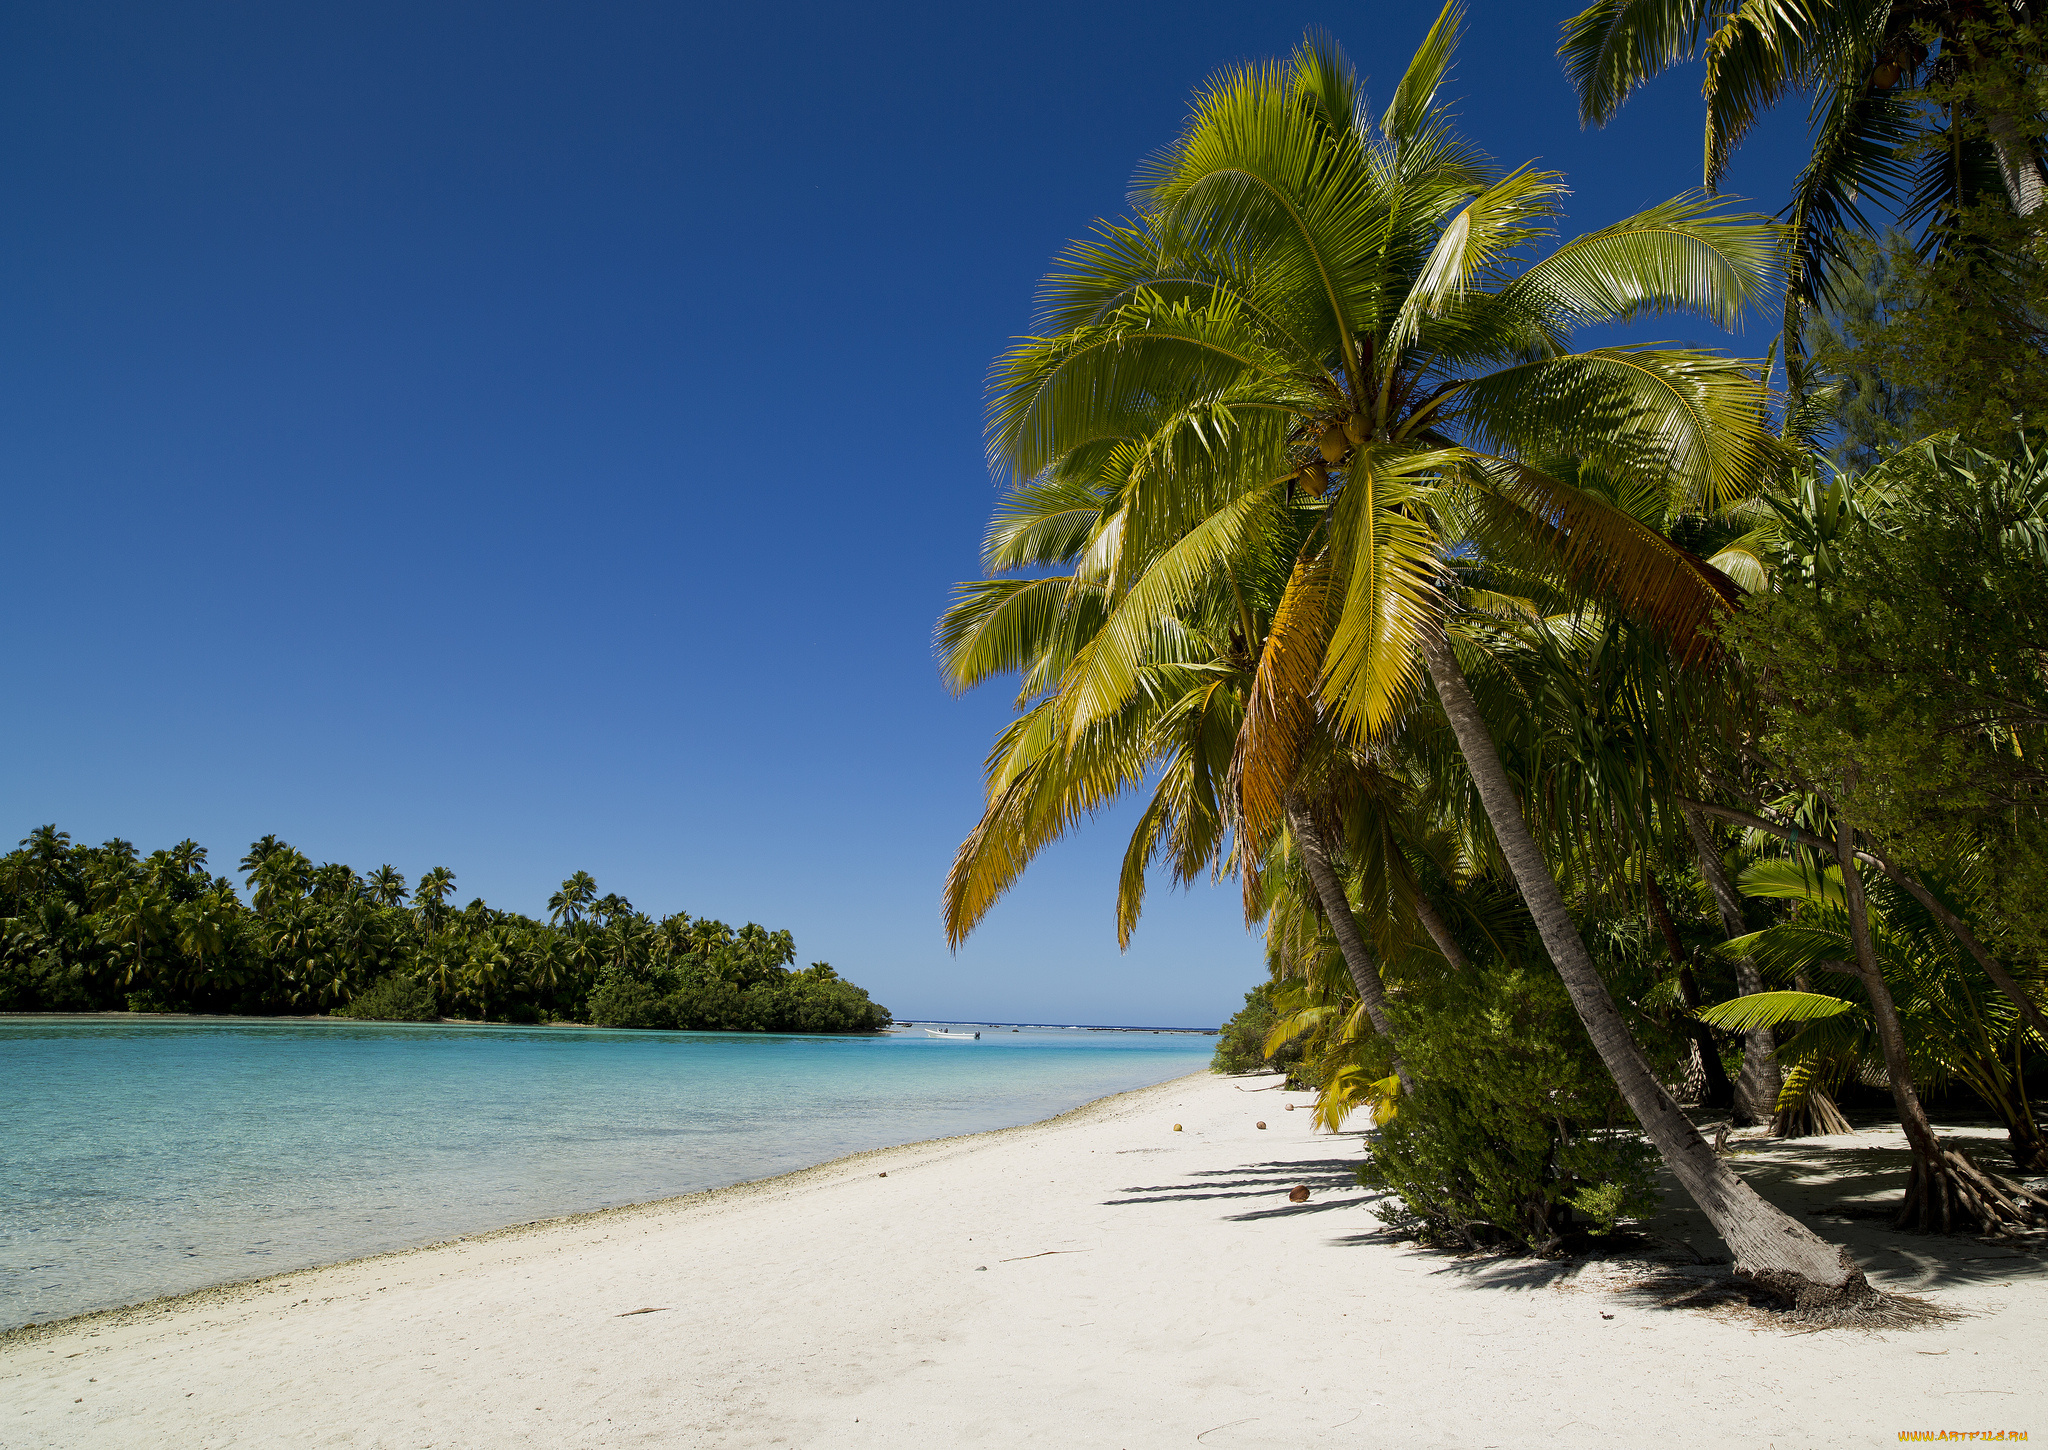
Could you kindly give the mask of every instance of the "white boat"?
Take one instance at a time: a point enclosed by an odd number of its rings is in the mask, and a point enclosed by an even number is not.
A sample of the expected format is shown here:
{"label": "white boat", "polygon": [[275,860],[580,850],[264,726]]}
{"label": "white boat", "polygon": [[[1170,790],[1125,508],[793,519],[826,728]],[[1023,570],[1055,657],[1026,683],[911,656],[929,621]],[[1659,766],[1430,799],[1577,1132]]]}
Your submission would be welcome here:
{"label": "white boat", "polygon": [[981,1034],[977,1032],[959,1032],[942,1029],[924,1028],[925,1033],[932,1037],[956,1041],[969,1041],[978,1040]]}

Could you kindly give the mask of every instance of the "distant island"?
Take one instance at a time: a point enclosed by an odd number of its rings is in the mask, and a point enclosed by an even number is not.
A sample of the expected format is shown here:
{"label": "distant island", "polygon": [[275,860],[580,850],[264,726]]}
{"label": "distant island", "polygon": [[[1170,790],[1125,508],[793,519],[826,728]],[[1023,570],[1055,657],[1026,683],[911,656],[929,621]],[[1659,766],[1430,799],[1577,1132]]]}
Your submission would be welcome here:
{"label": "distant island", "polygon": [[344,863],[319,864],[272,835],[253,843],[239,864],[252,899],[245,904],[230,877],[209,872],[207,850],[190,839],[144,856],[125,839],[81,847],[53,824],[38,828],[0,860],[0,1012],[130,1011],[267,1015],[327,1014],[368,1020],[423,1021],[440,1019],[754,1032],[873,1033],[891,1026],[891,1014],[823,961],[797,971],[792,934],[687,915],[649,916],[578,870],[549,898],[546,921],[490,907],[479,896],[460,909],[451,904],[455,874],[436,866],[412,885],[390,864],[362,875]]}

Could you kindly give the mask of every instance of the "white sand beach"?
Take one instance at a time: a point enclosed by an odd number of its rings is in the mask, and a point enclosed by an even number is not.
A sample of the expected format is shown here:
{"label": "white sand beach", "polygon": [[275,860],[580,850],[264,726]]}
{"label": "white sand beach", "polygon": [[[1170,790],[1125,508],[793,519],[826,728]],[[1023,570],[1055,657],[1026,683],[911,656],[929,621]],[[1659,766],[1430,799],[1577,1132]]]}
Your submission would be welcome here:
{"label": "white sand beach", "polygon": [[[1674,1263],[1460,1258],[1399,1243],[1355,1184],[1359,1136],[1311,1133],[1306,1095],[1204,1074],[1108,1099],[1041,1125],[876,1152],[755,1185],[520,1229],[30,1329],[0,1338],[0,1446],[1105,1446],[1749,1446],[1793,1449],[1898,1443],[1901,1431],[2013,1429],[2048,1438],[2048,1402],[2035,1361],[2048,1336],[2048,1290],[2040,1258],[1974,1240],[1896,1237],[1875,1222],[1822,1217],[1818,1227],[1853,1248],[1876,1281],[1966,1313],[1957,1323],[1915,1331],[1790,1333],[1747,1310],[1658,1307],[1688,1275],[1704,1283],[1725,1270]],[[1828,1170],[1850,1154],[1897,1159],[1895,1132],[1745,1147],[1744,1168],[1779,1201],[1810,1208],[1841,1198]],[[1681,1201],[1654,1229],[1712,1256],[1719,1248]]]}

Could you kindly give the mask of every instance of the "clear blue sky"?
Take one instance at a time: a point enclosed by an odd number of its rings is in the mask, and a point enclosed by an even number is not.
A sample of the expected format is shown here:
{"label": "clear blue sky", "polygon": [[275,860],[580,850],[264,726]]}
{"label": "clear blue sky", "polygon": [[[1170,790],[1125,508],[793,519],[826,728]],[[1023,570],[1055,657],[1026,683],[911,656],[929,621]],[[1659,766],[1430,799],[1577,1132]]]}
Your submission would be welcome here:
{"label": "clear blue sky", "polygon": [[[828,959],[901,1015],[1213,1025],[1263,973],[1231,887],[1155,895],[1130,953],[1116,952],[1111,898],[1122,833],[1113,817],[1046,857],[956,958],[944,946],[937,895],[954,847],[978,814],[979,764],[1007,700],[944,694],[928,642],[951,581],[970,576],[993,489],[981,452],[981,385],[988,360],[1028,323],[1033,285],[1062,241],[1120,207],[1135,162],[1175,132],[1191,89],[1218,66],[1285,53],[1311,25],[1331,29],[1384,98],[1436,11],[1434,3],[909,5],[96,3],[17,0],[0,19],[0,455],[8,560],[0,831],[10,841],[42,822],[151,849],[194,836],[225,870],[257,835],[275,831],[316,859],[456,870],[459,897],[532,912],[578,867],[641,906],[793,929],[802,960]],[[1481,0],[1454,80],[1469,133],[1505,162],[1536,158],[1571,174],[1573,230],[1597,226],[1698,182],[1698,77],[1678,74],[1634,100],[1611,131],[1582,134],[1553,46],[1565,4]],[[1790,114],[1745,150],[1730,185],[1776,208],[1794,166],[1802,119]],[[1735,346],[1760,354],[1771,329],[1762,319]]]}

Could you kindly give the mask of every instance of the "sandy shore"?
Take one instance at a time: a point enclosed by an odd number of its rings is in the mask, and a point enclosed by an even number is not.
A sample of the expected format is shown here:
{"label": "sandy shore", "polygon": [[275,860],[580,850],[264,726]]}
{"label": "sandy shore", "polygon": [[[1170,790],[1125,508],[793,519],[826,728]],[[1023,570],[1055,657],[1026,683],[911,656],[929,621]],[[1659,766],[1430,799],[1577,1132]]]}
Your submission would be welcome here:
{"label": "sandy shore", "polygon": [[[1973,1241],[1894,1236],[1872,1221],[1820,1219],[1887,1287],[1910,1290],[1970,1316],[1943,1328],[1879,1334],[1790,1334],[1741,1311],[1658,1307],[1675,1282],[1725,1271],[1681,1264],[1462,1259],[1401,1244],[1374,1216],[1351,1174],[1362,1153],[1358,1136],[1315,1134],[1269,1078],[1230,1080],[1201,1075],[1112,1098],[1038,1126],[871,1153],[764,1183],[320,1269],[0,1336],[0,1446],[1104,1446],[1771,1446],[1779,1450],[1897,1443],[1900,1430],[2048,1430],[2037,1350],[2048,1338],[2048,1286],[2039,1257]],[[1748,1147],[1743,1170],[1780,1201],[1808,1211],[1840,1200],[1843,1162],[1896,1164],[1895,1133]],[[1684,1206],[1652,1227],[1711,1256],[1719,1247]]]}

